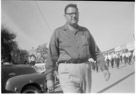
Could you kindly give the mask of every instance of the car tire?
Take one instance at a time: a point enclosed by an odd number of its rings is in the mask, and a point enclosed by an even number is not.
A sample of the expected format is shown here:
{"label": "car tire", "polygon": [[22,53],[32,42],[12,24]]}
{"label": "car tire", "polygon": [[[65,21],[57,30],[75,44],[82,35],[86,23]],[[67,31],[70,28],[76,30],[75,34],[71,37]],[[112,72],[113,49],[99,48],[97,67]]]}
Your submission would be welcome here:
{"label": "car tire", "polygon": [[27,93],[33,93],[34,94],[41,93],[39,89],[33,86],[27,86],[23,91],[22,93],[24,94]]}

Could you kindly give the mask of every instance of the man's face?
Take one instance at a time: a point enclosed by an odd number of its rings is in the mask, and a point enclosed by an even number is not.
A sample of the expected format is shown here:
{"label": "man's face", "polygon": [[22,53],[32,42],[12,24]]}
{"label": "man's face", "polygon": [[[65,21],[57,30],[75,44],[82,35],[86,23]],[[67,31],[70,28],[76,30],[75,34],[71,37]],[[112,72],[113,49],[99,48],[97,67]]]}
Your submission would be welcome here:
{"label": "man's face", "polygon": [[78,22],[79,14],[77,9],[73,7],[69,7],[66,11],[66,12],[65,16],[68,24],[73,25],[77,24]]}
{"label": "man's face", "polygon": [[30,59],[31,61],[35,61],[36,59],[33,55]]}

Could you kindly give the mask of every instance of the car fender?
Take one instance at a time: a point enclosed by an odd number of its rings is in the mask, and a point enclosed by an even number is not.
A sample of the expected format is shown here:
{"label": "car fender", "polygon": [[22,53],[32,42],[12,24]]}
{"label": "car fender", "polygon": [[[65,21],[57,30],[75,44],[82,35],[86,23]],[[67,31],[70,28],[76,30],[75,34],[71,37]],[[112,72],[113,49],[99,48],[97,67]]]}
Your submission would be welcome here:
{"label": "car fender", "polygon": [[47,87],[44,86],[47,86],[43,84],[45,84],[45,80],[46,80],[45,74],[35,73],[31,74],[27,74],[16,76],[13,77],[7,80],[5,88],[7,90],[17,92],[22,92],[20,91],[24,88],[23,87],[29,84],[34,84],[32,83],[39,85],[42,91],[43,90]]}

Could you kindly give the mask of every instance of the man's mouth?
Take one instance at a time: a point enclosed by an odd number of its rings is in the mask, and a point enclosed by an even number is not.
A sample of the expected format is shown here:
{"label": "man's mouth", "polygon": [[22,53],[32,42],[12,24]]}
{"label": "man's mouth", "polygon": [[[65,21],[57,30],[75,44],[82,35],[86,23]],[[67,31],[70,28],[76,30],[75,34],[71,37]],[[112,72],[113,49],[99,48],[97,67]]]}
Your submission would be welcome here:
{"label": "man's mouth", "polygon": [[77,21],[76,17],[75,19],[72,19],[72,21]]}

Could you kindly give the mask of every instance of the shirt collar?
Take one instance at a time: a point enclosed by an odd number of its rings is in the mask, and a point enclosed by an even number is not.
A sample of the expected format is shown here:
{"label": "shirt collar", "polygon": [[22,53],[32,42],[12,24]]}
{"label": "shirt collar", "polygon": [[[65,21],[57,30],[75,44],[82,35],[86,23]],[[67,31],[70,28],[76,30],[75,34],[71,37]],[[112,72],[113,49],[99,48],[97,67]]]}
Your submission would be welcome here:
{"label": "shirt collar", "polygon": [[[64,29],[65,31],[70,29],[68,27],[66,23],[64,26]],[[76,29],[78,30],[76,31],[80,31],[80,26],[78,24]]]}

